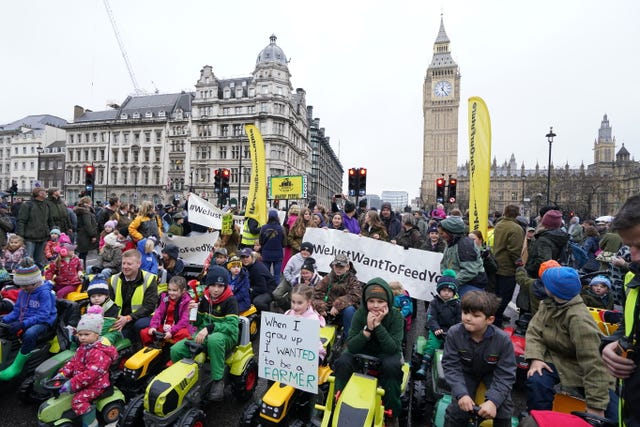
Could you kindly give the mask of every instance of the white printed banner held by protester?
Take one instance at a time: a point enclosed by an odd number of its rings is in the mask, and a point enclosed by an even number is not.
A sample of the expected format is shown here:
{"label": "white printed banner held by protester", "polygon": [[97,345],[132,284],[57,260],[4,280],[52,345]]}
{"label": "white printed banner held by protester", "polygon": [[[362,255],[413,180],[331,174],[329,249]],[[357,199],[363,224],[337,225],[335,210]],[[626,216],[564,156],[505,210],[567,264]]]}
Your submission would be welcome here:
{"label": "white printed banner held by protester", "polygon": [[217,232],[208,233],[187,237],[164,234],[159,245],[163,248],[170,243],[175,244],[179,249],[179,256],[185,263],[197,265],[203,265],[209,253],[213,250],[214,244],[218,239],[219,233]]}
{"label": "white printed banner held by protester", "polygon": [[[194,223],[205,227],[218,230],[222,229],[222,223],[225,212],[215,206],[204,199],[192,193],[189,195],[187,216],[190,223]],[[242,228],[244,220],[242,216],[234,216],[233,219],[235,224]]]}
{"label": "white printed banner held by protester", "polygon": [[316,261],[319,270],[323,272],[329,272],[331,262],[337,253],[344,253],[352,261],[357,272],[356,277],[364,283],[375,277],[380,277],[388,281],[399,281],[413,298],[430,301],[435,292],[437,279],[440,275],[440,262],[443,254],[416,249],[405,249],[401,246],[382,241],[337,230],[318,228],[307,228],[303,240],[312,243],[314,248],[312,256]]}
{"label": "white printed banner held by protester", "polygon": [[268,312],[263,312],[261,316],[259,356],[259,376],[265,379],[280,382],[301,390],[315,394],[318,386],[318,357],[320,337],[320,325],[318,319],[309,319]]}

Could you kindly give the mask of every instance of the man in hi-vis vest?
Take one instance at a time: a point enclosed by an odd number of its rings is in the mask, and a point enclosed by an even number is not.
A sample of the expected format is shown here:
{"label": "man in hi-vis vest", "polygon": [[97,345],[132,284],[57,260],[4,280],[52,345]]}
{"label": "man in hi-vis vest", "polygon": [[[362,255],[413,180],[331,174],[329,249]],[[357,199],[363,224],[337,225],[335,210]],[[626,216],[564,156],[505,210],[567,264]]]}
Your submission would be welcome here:
{"label": "man in hi-vis vest", "polygon": [[128,338],[134,343],[140,343],[139,331],[149,326],[151,316],[158,303],[157,276],[140,269],[141,263],[141,253],[135,249],[129,249],[122,254],[122,264],[121,273],[114,275],[110,278],[110,285],[111,298],[120,308],[120,313],[112,329],[120,330],[124,337]]}
{"label": "man in hi-vis vest", "polygon": [[620,391],[619,410],[619,426],[640,426],[640,370],[638,366],[640,359],[639,327],[640,323],[640,300],[639,296],[640,288],[640,193],[628,199],[615,217],[612,226],[612,230],[618,233],[624,244],[628,246],[631,254],[631,261],[628,265],[629,272],[625,278],[627,295],[623,315],[623,322],[612,336],[604,338],[604,347],[602,351],[602,357],[608,370],[618,379]]}

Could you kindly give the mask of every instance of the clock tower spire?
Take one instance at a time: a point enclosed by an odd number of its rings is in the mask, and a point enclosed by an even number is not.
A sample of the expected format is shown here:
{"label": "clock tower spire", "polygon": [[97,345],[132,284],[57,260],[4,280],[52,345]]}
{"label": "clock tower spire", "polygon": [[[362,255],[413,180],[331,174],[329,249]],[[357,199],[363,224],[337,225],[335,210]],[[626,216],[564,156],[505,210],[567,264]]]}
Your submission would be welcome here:
{"label": "clock tower spire", "polygon": [[458,119],[460,100],[460,74],[458,66],[451,56],[450,47],[450,41],[445,30],[443,17],[441,14],[440,28],[434,44],[432,61],[427,70],[423,88],[423,108],[424,122],[423,145],[423,169],[420,194],[425,207],[433,206],[437,203],[436,196],[436,179],[443,176],[448,179],[449,175],[455,176],[457,169],[458,137]]}

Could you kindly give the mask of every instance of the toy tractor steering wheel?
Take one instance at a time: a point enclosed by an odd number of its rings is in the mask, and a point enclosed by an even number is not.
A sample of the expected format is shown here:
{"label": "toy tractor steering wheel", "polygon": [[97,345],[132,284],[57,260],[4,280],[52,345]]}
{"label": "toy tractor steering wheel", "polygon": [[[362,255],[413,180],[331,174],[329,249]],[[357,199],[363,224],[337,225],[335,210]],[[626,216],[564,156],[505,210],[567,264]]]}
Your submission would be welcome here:
{"label": "toy tractor steering wheel", "polygon": [[50,378],[44,381],[42,385],[42,386],[45,390],[57,392],[68,379],[66,378],[57,378],[53,377],[55,378]]}
{"label": "toy tractor steering wheel", "polygon": [[186,340],[185,343],[186,346],[190,352],[192,357],[199,353],[199,352],[203,351],[203,345],[195,342]]}
{"label": "toy tractor steering wheel", "polygon": [[354,354],[354,359],[356,363],[360,367],[359,372],[366,374],[371,371],[379,371],[381,364],[381,359],[377,357],[364,354]]}
{"label": "toy tractor steering wheel", "polygon": [[606,418],[590,413],[578,411],[572,411],[571,414],[579,417],[585,421],[589,424],[596,427],[617,427],[618,423]]}
{"label": "toy tractor steering wheel", "polygon": [[152,335],[155,342],[162,342],[165,338],[166,334],[164,332],[156,331],[158,330],[154,331]]}

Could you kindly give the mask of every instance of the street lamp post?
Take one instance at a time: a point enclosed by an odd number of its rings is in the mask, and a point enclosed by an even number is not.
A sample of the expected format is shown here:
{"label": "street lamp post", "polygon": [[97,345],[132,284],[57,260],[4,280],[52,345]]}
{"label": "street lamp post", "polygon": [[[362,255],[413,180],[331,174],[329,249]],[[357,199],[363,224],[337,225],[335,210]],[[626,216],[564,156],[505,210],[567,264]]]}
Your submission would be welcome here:
{"label": "street lamp post", "polygon": [[553,138],[557,135],[553,132],[553,127],[550,127],[550,131],[549,132],[546,136],[548,140],[549,144],[549,152],[548,165],[547,188],[547,192],[546,203],[548,207],[550,204],[550,189],[551,167],[551,158]]}

